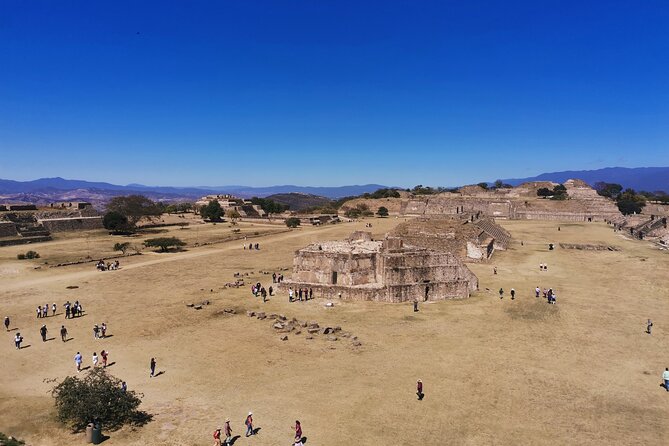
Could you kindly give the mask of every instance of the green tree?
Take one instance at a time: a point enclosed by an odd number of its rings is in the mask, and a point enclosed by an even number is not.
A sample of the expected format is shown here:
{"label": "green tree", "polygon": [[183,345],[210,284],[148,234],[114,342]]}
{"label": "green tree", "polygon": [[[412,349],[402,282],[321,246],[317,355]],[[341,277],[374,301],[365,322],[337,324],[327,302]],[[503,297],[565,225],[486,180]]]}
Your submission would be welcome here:
{"label": "green tree", "polygon": [[103,218],[103,225],[105,229],[115,232],[125,232],[131,230],[131,226],[130,225],[127,217],[120,213],[116,211],[110,211],[105,214]]}
{"label": "green tree", "polygon": [[211,221],[220,221],[222,216],[224,212],[222,208],[217,200],[211,200],[207,205],[203,206],[200,210],[200,215],[203,219],[207,219]]}
{"label": "green tree", "polygon": [[348,218],[358,218],[361,216],[362,212],[360,209],[356,208],[350,208],[345,210],[344,215]]}
{"label": "green tree", "polygon": [[148,239],[143,242],[146,247],[155,247],[160,248],[160,252],[167,252],[171,248],[178,248],[187,244],[185,242],[175,237],[162,237],[158,238]]}
{"label": "green tree", "polygon": [[537,195],[541,197],[548,197],[552,195],[554,193],[549,189],[544,187],[537,190]]}
{"label": "green tree", "polygon": [[121,384],[121,380],[109,374],[102,368],[94,368],[82,378],[69,376],[53,388],[51,393],[54,398],[57,411],[57,418],[75,432],[82,431],[92,419],[97,418],[103,422],[105,429],[114,430],[118,429],[124,425],[142,425],[151,420],[151,415],[143,411],[138,410],[143,395],[132,391],[123,391]]}
{"label": "green tree", "polygon": [[480,187],[486,190],[489,188],[488,183],[486,182],[479,182],[481,183],[476,184]]}
{"label": "green tree", "polygon": [[226,212],[226,216],[232,220],[233,221],[234,221],[241,218],[241,214],[235,209],[228,209]]}
{"label": "green tree", "polygon": [[638,194],[632,189],[628,188],[619,196],[617,201],[617,205],[621,213],[625,215],[628,215],[641,212],[643,208],[646,204],[646,198],[642,195]]}
{"label": "green tree", "polygon": [[0,432],[0,445],[9,446],[22,446],[26,443],[24,441],[8,436]]}
{"label": "green tree", "polygon": [[268,214],[274,214],[281,213],[289,209],[289,206],[277,202],[271,199],[265,198],[253,197],[251,200],[252,204],[258,205]]}
{"label": "green tree", "polygon": [[387,217],[389,214],[389,212],[387,208],[382,206],[380,207],[379,207],[377,211],[377,215],[381,217]]}
{"label": "green tree", "polygon": [[161,207],[148,198],[142,195],[131,195],[127,196],[121,196],[112,198],[106,207],[108,212],[115,212],[120,214],[126,218],[130,229],[134,229],[141,218],[145,217],[152,219],[161,215],[162,211]]}
{"label": "green tree", "polygon": [[125,242],[121,243],[115,243],[113,247],[113,250],[116,251],[121,251],[123,255],[125,255],[127,250],[130,246],[130,243],[128,242]]}
{"label": "green tree", "polygon": [[553,188],[551,200],[564,200],[568,197],[567,192],[567,190],[565,186],[561,184],[558,184]]}
{"label": "green tree", "polygon": [[290,217],[285,220],[286,226],[290,228],[295,228],[299,226],[300,226],[300,219],[296,217]]}
{"label": "green tree", "polygon": [[614,183],[601,182],[597,182],[594,186],[595,189],[599,195],[614,199],[614,200],[618,198],[619,194],[621,193],[623,189],[622,185]]}
{"label": "green tree", "polygon": [[503,188],[504,184],[501,179],[497,179],[494,183],[494,187],[495,189],[499,189]]}

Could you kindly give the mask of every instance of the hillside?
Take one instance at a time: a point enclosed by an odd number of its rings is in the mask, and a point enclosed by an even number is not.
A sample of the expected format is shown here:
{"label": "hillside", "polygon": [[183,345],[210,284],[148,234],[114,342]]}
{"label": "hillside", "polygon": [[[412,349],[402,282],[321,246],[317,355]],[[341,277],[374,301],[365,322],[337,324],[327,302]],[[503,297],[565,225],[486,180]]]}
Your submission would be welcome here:
{"label": "hillside", "polygon": [[562,183],[571,178],[579,178],[591,185],[600,182],[616,183],[620,184],[625,188],[632,188],[638,191],[648,191],[650,192],[661,191],[669,192],[669,167],[652,167],[634,168],[613,167],[595,170],[567,171],[547,173],[543,173],[534,177],[524,178],[504,179],[503,182],[516,186],[522,183],[538,181],[550,181],[558,183]]}

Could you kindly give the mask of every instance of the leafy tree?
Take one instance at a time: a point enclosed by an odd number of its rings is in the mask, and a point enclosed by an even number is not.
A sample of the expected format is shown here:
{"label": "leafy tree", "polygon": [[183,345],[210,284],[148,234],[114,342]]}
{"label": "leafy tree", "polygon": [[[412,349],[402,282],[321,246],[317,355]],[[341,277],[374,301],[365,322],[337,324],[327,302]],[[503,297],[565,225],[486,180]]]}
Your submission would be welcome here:
{"label": "leafy tree", "polygon": [[116,251],[121,251],[123,255],[125,255],[127,250],[130,246],[130,244],[129,242],[126,242],[122,243],[115,243],[113,247],[113,250]]}
{"label": "leafy tree", "polygon": [[618,198],[623,189],[622,185],[614,183],[598,182],[593,186],[599,195],[614,199],[614,200]]}
{"label": "leafy tree", "polygon": [[226,212],[226,216],[232,220],[234,221],[235,220],[241,218],[241,215],[237,210],[233,209],[228,209]]}
{"label": "leafy tree", "polygon": [[380,207],[379,207],[377,211],[377,215],[381,217],[387,217],[389,214],[389,212],[387,208],[382,206]]}
{"label": "leafy tree", "polygon": [[203,219],[207,219],[211,221],[220,221],[222,216],[224,212],[220,204],[217,200],[211,200],[207,205],[203,206],[200,210],[200,215]]}
{"label": "leafy tree", "polygon": [[504,184],[501,179],[497,179],[494,183],[494,188],[497,189],[503,188]]}
{"label": "leafy tree", "polygon": [[348,218],[358,218],[361,216],[362,212],[360,209],[356,208],[350,208],[346,210],[345,211],[345,216]]}
{"label": "leafy tree", "polygon": [[369,210],[369,206],[365,203],[358,203],[355,208],[362,212],[367,211]]}
{"label": "leafy tree", "polygon": [[105,214],[103,218],[103,224],[104,228],[110,230],[114,232],[122,232],[129,231],[131,228],[127,217],[119,212],[115,211],[110,211]]}
{"label": "leafy tree", "polygon": [[193,208],[193,204],[189,202],[181,202],[176,204],[177,212],[182,213],[188,212],[192,210]]}
{"label": "leafy tree", "polygon": [[252,204],[260,206],[266,213],[270,214],[274,214],[281,213],[289,209],[289,206],[277,202],[271,199],[265,198],[253,197],[251,200]]}
{"label": "leafy tree", "polygon": [[166,206],[164,210],[166,214],[172,214],[177,213],[177,206],[174,204],[170,204]]}
{"label": "leafy tree", "polygon": [[551,200],[564,200],[568,197],[567,192],[567,190],[565,186],[561,184],[558,184],[553,188]]}
{"label": "leafy tree", "polygon": [[187,244],[185,242],[175,237],[162,237],[158,238],[148,239],[143,242],[146,247],[156,247],[160,248],[160,252],[167,252],[170,247],[178,248]]}
{"label": "leafy tree", "polygon": [[552,195],[554,193],[549,189],[544,187],[537,190],[537,195],[541,197],[547,197]]}
{"label": "leafy tree", "polygon": [[121,380],[109,374],[102,368],[94,368],[82,378],[75,376],[69,376],[53,388],[51,393],[55,400],[58,419],[76,432],[84,430],[87,424],[94,418],[100,419],[106,429],[115,430],[127,424],[132,425],[142,425],[151,420],[152,416],[143,411],[138,410],[143,395],[132,391],[123,391],[121,384]]}
{"label": "leafy tree", "polygon": [[488,183],[486,182],[480,182],[482,183],[478,183],[477,185],[482,188],[486,190],[489,188]]}
{"label": "leafy tree", "polygon": [[135,228],[140,219],[144,217],[152,218],[160,216],[163,213],[161,207],[148,198],[142,195],[130,195],[128,196],[121,196],[112,198],[107,206],[107,212],[116,212],[127,218],[130,228]]}
{"label": "leafy tree", "polygon": [[400,193],[396,190],[387,188],[379,189],[372,193],[366,193],[361,196],[364,198],[380,199],[383,198],[400,198]]}
{"label": "leafy tree", "polygon": [[640,213],[646,204],[646,198],[642,195],[638,194],[632,189],[628,188],[619,196],[617,201],[617,205],[621,213],[625,215],[629,215],[635,213]]}
{"label": "leafy tree", "polygon": [[300,226],[300,219],[296,217],[290,217],[285,220],[287,227],[291,228],[295,228],[299,226]]}

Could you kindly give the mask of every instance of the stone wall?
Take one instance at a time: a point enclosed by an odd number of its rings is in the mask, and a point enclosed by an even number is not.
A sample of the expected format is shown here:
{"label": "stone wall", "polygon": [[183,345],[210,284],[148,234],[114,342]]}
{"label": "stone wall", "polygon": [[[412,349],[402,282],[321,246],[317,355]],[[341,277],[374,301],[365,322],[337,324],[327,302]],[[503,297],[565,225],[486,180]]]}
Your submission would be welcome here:
{"label": "stone wall", "polygon": [[0,221],[0,237],[13,237],[18,235],[17,228],[16,230],[16,225],[12,222],[6,222]]}
{"label": "stone wall", "polygon": [[49,232],[61,232],[85,230],[103,229],[102,218],[98,216],[96,217],[81,217],[65,218],[43,219],[38,220]]}

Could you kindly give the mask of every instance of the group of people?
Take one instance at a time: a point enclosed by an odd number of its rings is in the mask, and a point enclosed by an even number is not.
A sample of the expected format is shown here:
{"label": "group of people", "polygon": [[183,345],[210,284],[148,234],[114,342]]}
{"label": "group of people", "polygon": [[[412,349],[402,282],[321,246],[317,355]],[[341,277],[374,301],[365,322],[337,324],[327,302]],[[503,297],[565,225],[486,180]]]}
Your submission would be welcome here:
{"label": "group of people", "polygon": [[117,259],[116,261],[110,263],[110,262],[105,263],[103,260],[99,260],[96,264],[96,269],[100,271],[117,270],[120,268],[120,263]]}
{"label": "group of people", "polygon": [[[38,305],[36,309],[36,317],[39,318],[47,318],[49,315],[49,306],[50,305],[46,304],[44,306],[40,306]],[[53,303],[51,307],[52,312],[52,316],[56,315],[57,308],[57,304]]]}
{"label": "group of people", "polygon": [[313,299],[313,288],[300,288],[295,292],[292,287],[289,287],[288,293],[289,297],[289,302],[293,302],[297,300],[302,301]]}
{"label": "group of people", "polygon": [[538,285],[535,289],[535,297],[538,298],[542,296],[543,296],[543,298],[547,299],[547,303],[552,304],[556,304],[556,295],[555,291],[551,288],[545,289],[547,288],[543,288],[543,291]]}
{"label": "group of people", "polygon": [[[213,432],[214,446],[231,445],[233,442],[232,431],[229,417],[222,428],[218,428]],[[292,428],[294,429],[294,446],[303,446],[303,434],[301,424],[299,420],[295,420],[295,424]],[[248,437],[256,434],[256,429],[254,429],[253,420],[253,414],[250,410],[244,422],[246,429],[246,437]]]}
{"label": "group of people", "polygon": [[[253,249],[257,250],[261,249],[259,247],[259,243],[254,243],[256,244],[250,243],[249,242],[248,248],[249,250],[253,250]],[[244,244],[243,247],[244,250],[248,249],[247,248],[246,244]]]}
{"label": "group of people", "polygon": [[274,283],[282,283],[284,279],[283,273],[278,275],[274,272],[272,275],[273,284]]}
{"label": "group of people", "polygon": [[262,286],[260,282],[255,283],[257,284],[252,285],[251,290],[254,297],[258,297],[259,294],[262,298],[264,303],[265,302],[269,291],[269,296],[273,296],[273,291],[274,291],[272,286],[271,285],[267,291],[263,286]]}
{"label": "group of people", "polygon": [[71,304],[69,300],[64,304],[65,312],[65,318],[68,319],[80,316],[83,314],[83,309],[81,304],[77,299],[74,304]]}
{"label": "group of people", "polygon": [[93,328],[94,339],[98,339],[105,338],[107,334],[107,326],[105,322],[103,322],[99,325],[95,324]]}
{"label": "group of people", "polygon": [[548,267],[546,263],[540,263],[540,266],[539,264],[540,271],[547,271],[547,269]]}

